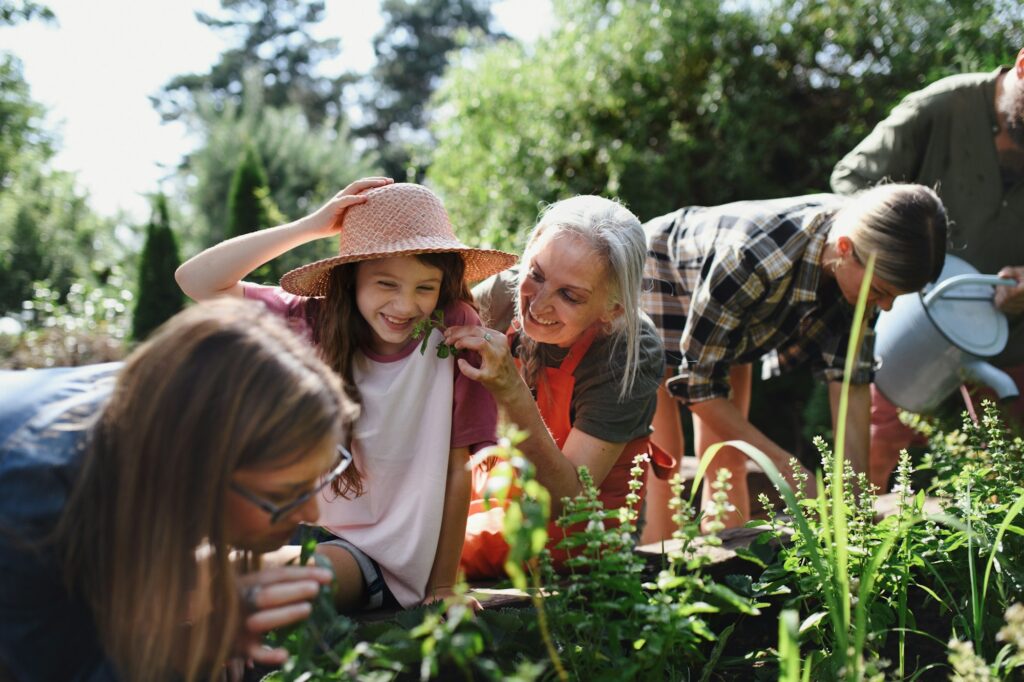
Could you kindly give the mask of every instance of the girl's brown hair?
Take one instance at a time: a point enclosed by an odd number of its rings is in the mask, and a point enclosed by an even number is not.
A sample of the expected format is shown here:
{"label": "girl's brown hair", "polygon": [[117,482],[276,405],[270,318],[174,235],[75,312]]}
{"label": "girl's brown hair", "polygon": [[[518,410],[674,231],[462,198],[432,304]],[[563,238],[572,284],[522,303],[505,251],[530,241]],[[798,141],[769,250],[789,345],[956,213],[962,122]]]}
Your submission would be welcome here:
{"label": "girl's brown hair", "polygon": [[[321,358],[341,377],[348,397],[357,405],[361,405],[361,397],[354,379],[354,366],[357,349],[370,347],[373,334],[368,323],[358,311],[356,300],[356,277],[359,261],[336,266],[328,275],[326,296],[310,299],[306,309],[306,317],[313,331],[313,339],[320,351]],[[465,263],[460,255],[454,252],[416,254],[412,256],[425,264],[442,270],[442,278],[437,307],[442,310],[456,301],[462,301],[474,306],[472,295],[465,280]],[[362,494],[362,486],[338,479],[332,485],[332,491],[343,497]]]}
{"label": "girl's brown hair", "polygon": [[[356,275],[360,262],[338,265],[329,272],[326,297],[311,299],[305,313],[313,331],[313,339],[319,348],[322,359],[341,376],[347,393],[357,404],[362,402],[352,375],[356,350],[369,347],[372,341],[372,332],[368,323],[359,312],[356,303]],[[441,270],[442,278],[437,307],[443,309],[459,300],[473,306],[473,298],[465,279],[465,265],[461,255],[453,252],[416,254],[412,256],[427,265]]]}
{"label": "girl's brown hair", "polygon": [[[255,304],[222,298],[195,306],[174,317],[134,352],[118,375],[114,391],[93,425],[80,476],[54,533],[68,586],[91,606],[105,651],[125,679],[206,678],[218,676],[229,654],[239,623],[238,597],[227,534],[227,499],[232,473],[241,468],[279,468],[298,462],[327,437],[343,439],[356,413],[336,377],[282,322]],[[180,649],[185,619],[190,620],[186,653]]]}

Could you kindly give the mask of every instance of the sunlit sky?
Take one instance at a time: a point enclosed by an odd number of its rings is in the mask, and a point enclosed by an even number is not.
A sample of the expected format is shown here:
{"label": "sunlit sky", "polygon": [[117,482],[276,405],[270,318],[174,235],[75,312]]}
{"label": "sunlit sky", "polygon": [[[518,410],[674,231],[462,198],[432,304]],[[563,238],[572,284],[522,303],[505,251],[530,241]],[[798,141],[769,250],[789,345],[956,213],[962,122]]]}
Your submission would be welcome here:
{"label": "sunlit sky", "polygon": [[[61,149],[53,164],[58,168],[77,172],[80,186],[90,194],[93,209],[107,216],[122,208],[136,221],[147,220],[149,211],[144,194],[156,189],[159,182],[193,145],[180,124],[163,124],[147,99],[176,74],[206,72],[229,42],[194,18],[194,10],[218,14],[220,4],[215,0],[94,0],[43,0],[57,14],[57,24],[44,24],[38,20],[0,29],[0,49],[12,52],[21,59],[33,99],[49,108],[47,127],[59,133]],[[351,70],[365,73],[373,63],[372,36],[383,26],[378,0],[327,0],[326,18],[317,28],[316,37],[339,37],[342,52],[336,63],[325,65],[325,74]],[[533,41],[553,24],[550,0],[498,0],[493,7],[497,28],[525,41]]]}

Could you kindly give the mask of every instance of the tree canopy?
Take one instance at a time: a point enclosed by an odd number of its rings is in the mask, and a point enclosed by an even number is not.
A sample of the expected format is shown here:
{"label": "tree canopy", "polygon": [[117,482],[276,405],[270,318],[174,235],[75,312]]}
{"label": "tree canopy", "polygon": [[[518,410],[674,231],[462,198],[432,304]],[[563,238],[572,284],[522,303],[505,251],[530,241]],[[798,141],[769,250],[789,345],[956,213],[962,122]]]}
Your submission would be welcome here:
{"label": "tree canopy", "polygon": [[342,119],[341,97],[345,86],[353,80],[348,74],[329,76],[318,73],[320,66],[337,55],[340,49],[338,39],[315,39],[309,29],[323,19],[325,9],[323,0],[221,0],[222,16],[196,12],[197,20],[214,30],[243,35],[238,45],[224,52],[206,74],[180,74],[169,81],[160,93],[150,99],[165,120],[177,119],[196,108],[200,94],[220,110],[241,102],[245,81],[249,74],[257,74],[263,86],[265,105],[272,107],[298,106],[311,125],[318,125],[329,119]]}
{"label": "tree canopy", "polygon": [[373,40],[376,61],[368,76],[369,91],[362,101],[363,115],[368,119],[354,130],[355,135],[368,137],[380,156],[386,173],[405,180],[410,163],[423,166],[428,162],[423,158],[413,159],[416,148],[425,142],[425,115],[429,101],[448,63],[450,52],[471,43],[484,45],[504,36],[492,32],[491,0],[383,0],[380,8],[386,22]]}
{"label": "tree canopy", "polygon": [[532,49],[509,41],[460,58],[448,73],[432,105],[444,114],[433,127],[438,143],[427,178],[443,192],[449,211],[467,239],[508,247],[535,220],[540,204],[577,193],[596,193],[619,197],[644,220],[684,206],[827,190],[829,170],[902,95],[944,75],[972,69],[989,69],[1012,57],[1024,40],[1024,7],[1001,0],[903,0],[774,0],[762,3],[686,0],[671,2],[556,0],[558,26]]}

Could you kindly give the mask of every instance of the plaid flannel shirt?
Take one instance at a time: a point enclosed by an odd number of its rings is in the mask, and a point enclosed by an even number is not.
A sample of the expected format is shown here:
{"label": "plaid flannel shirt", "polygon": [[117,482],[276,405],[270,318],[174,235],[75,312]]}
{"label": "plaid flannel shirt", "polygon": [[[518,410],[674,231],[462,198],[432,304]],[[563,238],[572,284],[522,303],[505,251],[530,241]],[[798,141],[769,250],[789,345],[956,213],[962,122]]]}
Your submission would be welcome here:
{"label": "plaid flannel shirt", "polygon": [[[766,353],[772,353],[777,373],[809,361],[827,381],[842,380],[853,311],[833,280],[821,278],[821,258],[834,212],[842,205],[843,197],[825,194],[772,200],[741,202],[716,207],[688,207],[645,223],[648,243],[647,276],[654,286],[644,294],[643,305],[662,334],[669,367],[678,367],[679,374],[668,382],[669,392],[687,404],[730,395],[728,375],[731,364],[751,362]],[[872,379],[871,344],[865,343],[851,382],[866,383]]]}

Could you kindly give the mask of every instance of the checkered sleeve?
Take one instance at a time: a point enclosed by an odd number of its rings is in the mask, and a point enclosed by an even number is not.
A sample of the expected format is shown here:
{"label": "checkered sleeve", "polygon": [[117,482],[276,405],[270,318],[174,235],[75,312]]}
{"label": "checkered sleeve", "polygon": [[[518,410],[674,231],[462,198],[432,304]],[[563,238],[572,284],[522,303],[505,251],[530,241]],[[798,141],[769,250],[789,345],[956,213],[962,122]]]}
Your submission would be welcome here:
{"label": "checkered sleeve", "polygon": [[[771,375],[776,376],[809,361],[814,374],[818,379],[828,382],[840,382],[844,379],[846,359],[850,334],[850,321],[834,316],[826,322],[817,322],[807,331],[805,336],[777,350],[775,354],[776,365]],[[874,351],[874,331],[870,323],[859,346],[851,377],[851,384],[865,384],[872,382],[875,368]]]}
{"label": "checkered sleeve", "polygon": [[745,318],[765,293],[767,287],[757,269],[755,256],[736,246],[727,246],[717,250],[705,261],[699,282],[694,290],[686,323],[680,342],[680,351],[683,357],[683,366],[679,375],[668,382],[668,391],[686,404],[729,397],[728,373],[733,360],[744,346]]}

